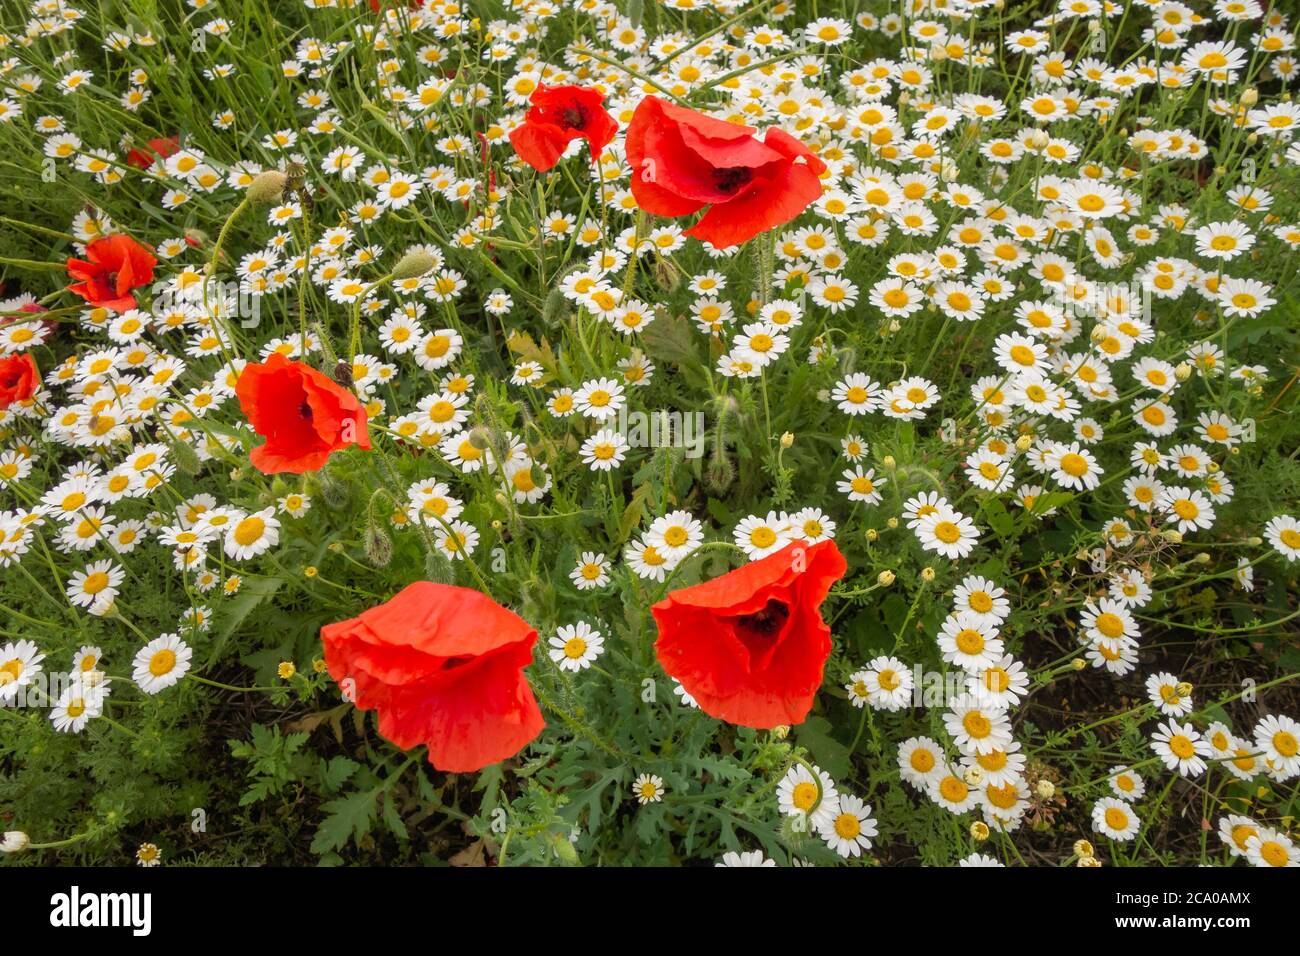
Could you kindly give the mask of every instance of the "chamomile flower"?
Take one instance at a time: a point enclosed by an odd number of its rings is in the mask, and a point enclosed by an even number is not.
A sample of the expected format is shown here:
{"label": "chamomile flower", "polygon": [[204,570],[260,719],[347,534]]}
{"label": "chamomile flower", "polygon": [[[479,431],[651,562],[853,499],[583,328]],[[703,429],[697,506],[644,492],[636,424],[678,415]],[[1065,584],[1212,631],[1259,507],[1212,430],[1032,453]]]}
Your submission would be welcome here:
{"label": "chamomile flower", "polygon": [[1191,724],[1181,724],[1172,719],[1159,725],[1151,738],[1151,749],[1168,770],[1177,770],[1183,777],[1196,777],[1205,771],[1207,765],[1204,758],[1212,755],[1211,748]]}
{"label": "chamomile flower", "polygon": [[1164,716],[1183,717],[1190,713],[1194,707],[1190,693],[1179,694],[1180,682],[1177,677],[1166,672],[1161,672],[1149,676],[1145,684],[1149,700]]}
{"label": "chamomile flower", "polygon": [[942,747],[929,737],[912,737],[900,744],[898,751],[898,767],[903,780],[921,792],[926,792],[947,774],[946,763]]}
{"label": "chamomile flower", "polygon": [[817,832],[830,848],[844,858],[854,857],[871,848],[872,840],[878,833],[876,822],[871,815],[871,806],[855,796],[843,793],[838,800],[838,805],[833,813],[828,813],[817,820]]}
{"label": "chamomile flower", "polygon": [[775,512],[769,512],[766,517],[751,515],[741,520],[733,531],[733,537],[736,543],[745,553],[750,560],[756,560],[780,550],[790,542],[788,522]]}
{"label": "chamomile flower", "polygon": [[575,624],[561,626],[555,635],[549,639],[549,657],[563,670],[576,672],[590,667],[595,660],[604,652],[604,638],[600,632],[584,621],[580,621]]}
{"label": "chamomile flower", "polygon": [[590,590],[606,586],[610,580],[610,562],[603,553],[586,551],[582,553],[577,564],[568,576],[579,590]]}
{"label": "chamomile flower", "polygon": [[133,663],[132,679],[144,693],[153,695],[176,684],[189,671],[193,650],[174,633],[167,633],[149,642],[136,654]]}
{"label": "chamomile flower", "polygon": [[1091,816],[1094,830],[1111,839],[1121,842],[1133,841],[1141,826],[1141,821],[1130,805],[1122,800],[1110,797],[1106,797],[1098,800],[1093,806]]}
{"label": "chamomile flower", "polygon": [[776,793],[778,808],[782,814],[792,817],[802,817],[817,828],[825,820],[832,819],[838,807],[839,795],[834,782],[828,773],[815,766],[811,770],[802,763],[797,763],[788,770],[777,786]]}
{"label": "chamomile flower", "polygon": [[632,787],[633,795],[641,805],[661,802],[665,791],[663,778],[653,774],[642,773],[635,780]]}

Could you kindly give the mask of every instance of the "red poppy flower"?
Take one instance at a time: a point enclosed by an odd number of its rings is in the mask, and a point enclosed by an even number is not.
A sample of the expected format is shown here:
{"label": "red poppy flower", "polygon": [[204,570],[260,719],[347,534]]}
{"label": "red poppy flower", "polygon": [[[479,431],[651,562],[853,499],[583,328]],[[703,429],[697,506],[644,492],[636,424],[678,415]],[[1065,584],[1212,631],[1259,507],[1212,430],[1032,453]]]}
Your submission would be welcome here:
{"label": "red poppy flower", "polygon": [[251,451],[250,460],[257,469],[268,474],[287,472],[298,474],[323,468],[331,453],[352,444],[368,450],[371,446],[368,434],[366,410],[353,393],[341,387],[322,373],[301,362],[289,360],[279,353],[272,353],[266,363],[246,365],[236,384],[236,393],[243,411],[257,433],[268,440]]}
{"label": "red poppy flower", "polygon": [[650,214],[674,217],[689,215],[707,206],[709,211],[686,233],[721,249],[740,243],[760,233],[790,221],[823,193],[820,177],[826,165],[800,141],[776,127],[767,128],[763,141],[754,137],[755,128],[725,122],[648,95],[637,107],[627,130],[626,153],[632,169],[631,189],[639,206]]}
{"label": "red poppy flower", "polygon": [[530,662],[537,633],[525,620],[473,589],[422,581],[409,585],[386,603],[370,608],[354,619],[326,625],[321,632],[328,671],[359,709],[378,711],[379,733],[403,750],[425,743],[428,747],[430,763],[447,772],[471,772],[514,755],[541,732],[545,722],[522,669]]}
{"label": "red poppy flower", "polygon": [[40,375],[34,360],[29,354],[0,357],[0,411],[7,409],[14,403],[26,400],[35,393],[40,382]]}
{"label": "red poppy flower", "polygon": [[803,722],[822,681],[823,668],[831,649],[830,630],[818,611],[832,584],[842,576],[848,566],[832,540],[809,545],[797,541],[773,554],[714,579],[670,593],[651,609],[659,629],[656,651],[662,667],[692,695],[706,714],[731,723],[764,729]]}
{"label": "red poppy flower", "polygon": [[179,149],[179,136],[150,139],[145,147],[136,147],[128,151],[127,158],[128,164],[142,170],[147,170],[158,159],[165,159],[175,154]]}
{"label": "red poppy flower", "polygon": [[136,300],[130,290],[151,282],[157,261],[147,248],[125,234],[118,233],[91,241],[86,248],[86,260],[68,258],[66,266],[70,276],[81,281],[68,287],[70,291],[86,300],[90,305],[120,312],[136,307]]}
{"label": "red poppy flower", "polygon": [[604,95],[598,90],[574,85],[551,87],[540,84],[530,97],[531,107],[526,114],[523,123],[511,132],[510,140],[519,157],[540,172],[554,167],[570,143],[579,137],[587,140],[592,157],[598,157],[614,137],[618,127],[617,122],[602,106]]}

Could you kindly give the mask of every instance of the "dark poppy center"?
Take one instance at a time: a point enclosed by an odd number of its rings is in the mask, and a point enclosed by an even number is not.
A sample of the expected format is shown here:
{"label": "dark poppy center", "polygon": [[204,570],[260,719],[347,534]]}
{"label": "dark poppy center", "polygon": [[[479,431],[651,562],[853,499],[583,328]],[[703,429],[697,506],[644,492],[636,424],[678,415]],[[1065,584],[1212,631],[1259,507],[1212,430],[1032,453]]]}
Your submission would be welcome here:
{"label": "dark poppy center", "polygon": [[457,656],[446,658],[441,664],[440,669],[444,672],[460,668],[476,659],[472,656]]}
{"label": "dark poppy center", "polygon": [[309,421],[312,419],[313,415],[310,405],[305,399],[301,404],[299,410],[302,417]]}
{"label": "dark poppy center", "polygon": [[714,185],[722,192],[733,193],[749,182],[752,177],[752,171],[749,167],[738,166],[736,167],[714,168],[713,173]]}
{"label": "dark poppy center", "polygon": [[582,106],[575,104],[564,109],[562,115],[562,124],[565,128],[581,130],[585,128],[588,119],[586,111]]}
{"label": "dark poppy center", "polygon": [[790,614],[789,606],[781,601],[773,598],[768,600],[764,608],[754,613],[736,617],[734,621],[736,628],[748,635],[764,639],[769,639],[779,634]]}

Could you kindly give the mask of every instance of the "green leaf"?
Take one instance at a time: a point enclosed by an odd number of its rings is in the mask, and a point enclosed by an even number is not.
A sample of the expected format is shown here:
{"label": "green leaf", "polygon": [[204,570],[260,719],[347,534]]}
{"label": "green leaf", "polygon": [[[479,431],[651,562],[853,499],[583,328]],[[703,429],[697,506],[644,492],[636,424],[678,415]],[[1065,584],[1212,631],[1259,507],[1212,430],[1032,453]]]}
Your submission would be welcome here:
{"label": "green leaf", "polygon": [[351,839],[355,841],[369,832],[375,817],[376,791],[361,791],[325,803],[321,806],[328,814],[320,825],[311,843],[311,851],[319,854],[341,849]]}

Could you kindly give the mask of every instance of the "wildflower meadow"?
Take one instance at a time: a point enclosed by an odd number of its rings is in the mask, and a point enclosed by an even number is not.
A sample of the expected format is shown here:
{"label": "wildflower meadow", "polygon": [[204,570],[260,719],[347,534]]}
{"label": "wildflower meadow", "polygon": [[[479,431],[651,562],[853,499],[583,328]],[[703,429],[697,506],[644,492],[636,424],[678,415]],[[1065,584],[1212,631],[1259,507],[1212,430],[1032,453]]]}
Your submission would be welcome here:
{"label": "wildflower meadow", "polygon": [[1300,867],[1300,114],[1295,4],[1264,0],[8,0],[0,5],[0,830],[3,867],[114,866]]}

